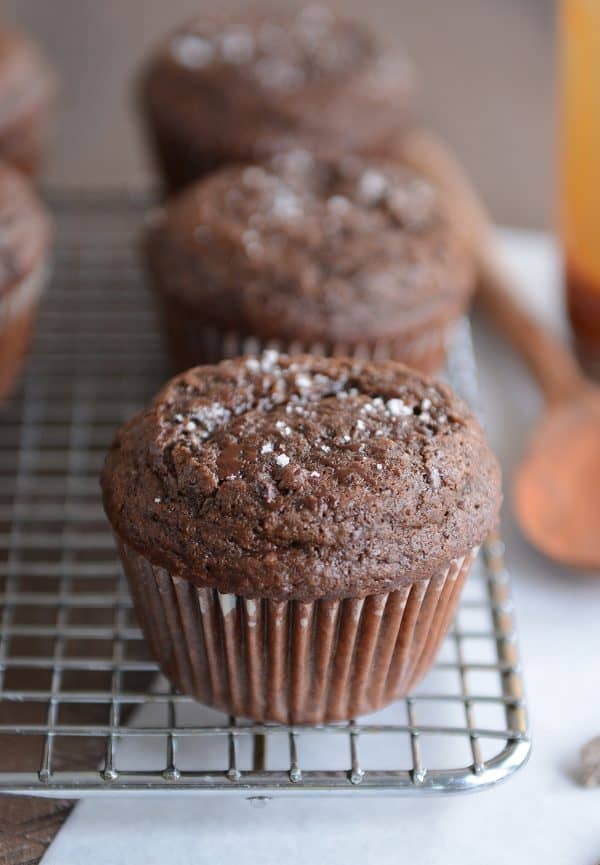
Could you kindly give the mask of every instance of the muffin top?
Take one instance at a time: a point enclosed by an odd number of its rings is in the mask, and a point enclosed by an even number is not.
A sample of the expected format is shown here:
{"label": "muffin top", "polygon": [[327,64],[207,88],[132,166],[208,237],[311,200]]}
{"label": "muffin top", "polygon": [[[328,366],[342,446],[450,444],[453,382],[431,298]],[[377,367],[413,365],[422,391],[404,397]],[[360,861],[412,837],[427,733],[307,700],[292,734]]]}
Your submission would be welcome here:
{"label": "muffin top", "polygon": [[197,584],[250,597],[309,600],[318,597],[336,598],[388,591],[414,579],[426,579],[480,543],[497,520],[500,498],[500,469],[469,409],[445,386],[418,375],[402,365],[304,356],[288,357],[269,350],[259,357],[242,358],[190,370],[172,379],[148,407],[120,429],[109,452],[102,475],[104,503],[109,520],[120,537],[156,564]]}
{"label": "muffin top", "polygon": [[146,251],[159,288],[195,309],[204,321],[264,338],[299,339],[304,343],[367,340],[405,335],[459,315],[465,307],[473,284],[472,261],[461,235],[431,184],[398,164],[386,164],[350,157],[322,160],[302,150],[275,157],[266,166],[232,166],[223,169],[180,194],[151,220],[146,237]]}
{"label": "muffin top", "polygon": [[7,126],[36,108],[39,104],[44,104],[51,98],[56,88],[56,79],[53,71],[34,43],[27,37],[20,33],[2,28],[0,32],[0,131]]}
{"label": "muffin top", "polygon": [[142,92],[148,109],[170,133],[187,141],[195,137],[202,148],[220,151],[222,157],[246,159],[288,149],[290,142],[356,149],[378,142],[406,123],[412,80],[411,66],[401,52],[382,48],[372,34],[353,21],[347,21],[324,6],[311,4],[298,11],[250,10],[204,13],[175,32],[156,51],[142,75]]}
{"label": "muffin top", "polygon": [[47,251],[50,239],[50,222],[47,212],[29,182],[15,170],[0,162],[0,297],[27,276],[42,262]]}

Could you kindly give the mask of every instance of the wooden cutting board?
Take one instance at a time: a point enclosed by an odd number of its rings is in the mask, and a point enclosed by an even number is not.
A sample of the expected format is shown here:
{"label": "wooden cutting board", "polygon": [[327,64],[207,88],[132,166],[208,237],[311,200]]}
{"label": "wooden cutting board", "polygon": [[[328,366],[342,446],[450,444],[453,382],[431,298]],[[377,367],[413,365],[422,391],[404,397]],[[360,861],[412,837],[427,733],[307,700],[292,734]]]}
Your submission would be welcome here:
{"label": "wooden cutting board", "polygon": [[[37,865],[48,847],[69,815],[75,804],[75,800],[8,795],[0,795],[0,865]],[[100,763],[105,753],[101,740],[72,738],[66,742],[56,741],[53,762],[59,768],[62,760],[68,756],[68,766],[74,769],[88,767]],[[3,754],[3,768],[21,767],[32,764],[31,739],[25,736],[2,736],[0,747]],[[15,710],[19,708],[19,703],[13,708],[10,703],[1,703],[0,708],[0,723],[15,723]],[[141,688],[148,687],[152,674],[141,673],[132,678],[132,684]],[[81,680],[73,679],[73,688],[85,688],[85,673],[81,672]],[[77,723],[77,707],[73,706],[69,718],[70,723]],[[26,683],[15,680],[15,688],[25,687]],[[23,708],[21,704],[19,719],[23,721]],[[65,747],[69,750],[61,754]]]}
{"label": "wooden cutting board", "polygon": [[72,809],[74,803],[70,800],[9,796],[0,796],[0,865],[37,865]]}

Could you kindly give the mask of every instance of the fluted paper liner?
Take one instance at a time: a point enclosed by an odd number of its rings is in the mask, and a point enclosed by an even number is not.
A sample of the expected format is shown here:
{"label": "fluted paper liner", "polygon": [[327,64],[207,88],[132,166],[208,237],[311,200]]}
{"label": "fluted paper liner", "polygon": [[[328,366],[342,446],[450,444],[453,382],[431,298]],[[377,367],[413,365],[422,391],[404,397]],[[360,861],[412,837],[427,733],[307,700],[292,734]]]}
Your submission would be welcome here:
{"label": "fluted paper liner", "polygon": [[402,336],[371,341],[326,341],[314,343],[276,339],[266,340],[250,335],[244,335],[231,330],[225,331],[200,321],[189,308],[171,297],[165,297],[161,304],[161,317],[166,330],[171,352],[179,369],[187,369],[195,365],[216,363],[224,359],[250,354],[258,354],[267,349],[274,349],[287,354],[310,354],[331,357],[353,357],[358,359],[375,361],[396,360],[423,372],[432,373],[440,368],[445,358],[448,340],[455,322],[433,325],[427,330],[410,337]]}
{"label": "fluted paper liner", "polygon": [[346,719],[375,710],[408,693],[429,669],[451,622],[461,590],[477,550],[452,561],[445,571],[427,580],[417,580],[391,592],[338,600],[320,599],[310,602],[250,599],[195,586],[191,581],[172,575],[117,539],[140,623],[160,668],[180,691],[222,711],[260,721],[311,723]]}

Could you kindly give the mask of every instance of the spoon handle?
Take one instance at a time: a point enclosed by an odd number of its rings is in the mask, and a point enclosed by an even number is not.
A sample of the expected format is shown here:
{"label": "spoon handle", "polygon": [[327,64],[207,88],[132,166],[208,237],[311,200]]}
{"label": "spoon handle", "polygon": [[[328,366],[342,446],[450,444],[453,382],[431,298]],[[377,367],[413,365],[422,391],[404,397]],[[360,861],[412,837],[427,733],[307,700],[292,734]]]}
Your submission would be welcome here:
{"label": "spoon handle", "polygon": [[518,290],[497,253],[492,222],[482,202],[455,156],[434,136],[419,128],[406,134],[397,144],[397,156],[446,190],[454,205],[461,212],[465,232],[473,247],[479,273],[479,302],[492,324],[497,327],[523,357],[540,386],[548,402],[555,402],[567,398],[585,385],[585,380],[572,352],[562,341],[541,325],[525,310],[516,298]]}

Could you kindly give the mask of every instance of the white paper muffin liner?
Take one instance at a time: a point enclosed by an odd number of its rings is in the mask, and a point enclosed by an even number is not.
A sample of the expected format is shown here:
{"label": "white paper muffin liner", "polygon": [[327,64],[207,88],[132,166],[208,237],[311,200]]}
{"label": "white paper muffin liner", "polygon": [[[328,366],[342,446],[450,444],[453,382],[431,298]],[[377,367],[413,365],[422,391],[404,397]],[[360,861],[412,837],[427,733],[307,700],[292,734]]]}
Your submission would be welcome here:
{"label": "white paper muffin liner", "polygon": [[348,719],[377,709],[408,693],[429,669],[452,620],[459,596],[477,550],[452,561],[443,572],[427,580],[415,580],[392,592],[338,600],[320,599],[310,602],[251,599],[199,587],[158,567],[117,537],[118,545],[141,627],[163,672],[181,692],[192,695],[199,701],[230,714],[262,721],[300,724]]}

